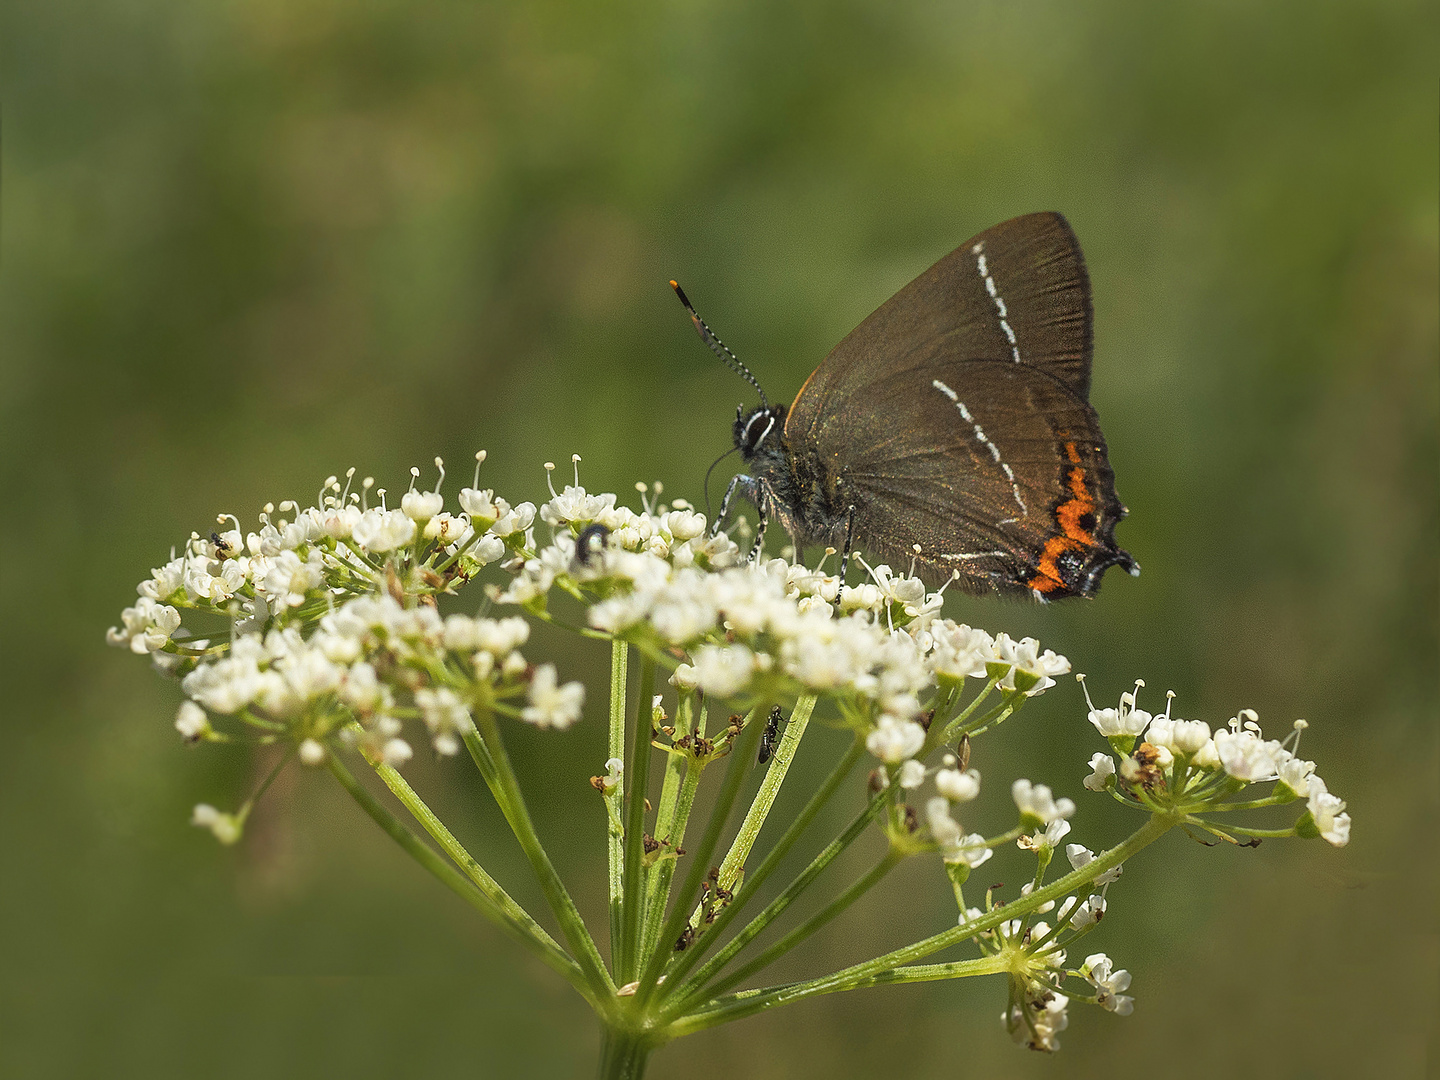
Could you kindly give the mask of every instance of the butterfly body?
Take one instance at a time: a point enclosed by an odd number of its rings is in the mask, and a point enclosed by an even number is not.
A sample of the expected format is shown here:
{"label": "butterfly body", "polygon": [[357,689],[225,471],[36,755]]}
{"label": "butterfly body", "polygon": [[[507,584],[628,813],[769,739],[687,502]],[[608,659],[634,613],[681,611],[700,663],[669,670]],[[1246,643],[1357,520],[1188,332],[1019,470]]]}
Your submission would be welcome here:
{"label": "butterfly body", "polygon": [[1114,543],[1114,528],[1124,516],[1096,414],[1088,402],[1092,348],[1090,286],[1075,235],[1059,214],[1030,214],[988,229],[942,259],[866,319],[813,371],[789,408],[768,404],[737,414],[733,436],[748,470],[731,487],[803,544],[821,544],[848,551],[852,543],[878,558],[915,569],[931,581],[951,579],[971,593],[1031,594],[1043,600],[1094,594],[1109,566],[1139,572],[1134,560]]}

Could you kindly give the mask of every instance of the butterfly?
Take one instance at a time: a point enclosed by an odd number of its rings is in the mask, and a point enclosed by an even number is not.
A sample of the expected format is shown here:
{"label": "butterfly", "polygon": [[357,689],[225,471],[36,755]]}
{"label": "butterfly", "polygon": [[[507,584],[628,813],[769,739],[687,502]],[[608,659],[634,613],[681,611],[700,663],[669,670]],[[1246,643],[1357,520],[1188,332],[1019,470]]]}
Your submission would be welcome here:
{"label": "butterfly", "polygon": [[853,546],[935,581],[949,579],[969,593],[1029,594],[1042,601],[1094,594],[1112,565],[1138,575],[1139,565],[1114,541],[1114,529],[1127,512],[1117,497],[1105,441],[1089,397],[1093,342],[1091,290],[1080,247],[1067,221],[1059,213],[1034,213],[996,225],[967,241],[906,286],[861,323],[814,369],[789,407],[770,403],[756,379],[702,321],[678,285],[671,282],[705,344],[760,392],[760,406],[738,409],[732,436],[748,471],[732,479],[713,527],[721,527],[735,493],[756,505],[760,521],[753,551],[758,558],[767,521],[777,519],[799,545],[820,543],[842,551],[842,578]]}

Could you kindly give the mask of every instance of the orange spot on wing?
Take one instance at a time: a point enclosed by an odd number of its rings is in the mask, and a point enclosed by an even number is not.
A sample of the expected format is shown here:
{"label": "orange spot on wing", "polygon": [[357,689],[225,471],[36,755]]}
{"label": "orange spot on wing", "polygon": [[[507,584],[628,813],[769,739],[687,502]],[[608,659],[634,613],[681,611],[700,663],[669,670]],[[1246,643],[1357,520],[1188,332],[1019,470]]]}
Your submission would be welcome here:
{"label": "orange spot on wing", "polygon": [[1036,572],[1026,585],[1042,594],[1068,587],[1063,579],[1057,560],[1067,550],[1083,550],[1096,545],[1095,537],[1081,525],[1081,519],[1095,511],[1095,503],[1085,484],[1085,470],[1079,466],[1080,456],[1074,442],[1066,442],[1063,449],[1074,467],[1067,470],[1066,485],[1070,495],[1055,508],[1054,517],[1062,532],[1047,540],[1037,564]]}

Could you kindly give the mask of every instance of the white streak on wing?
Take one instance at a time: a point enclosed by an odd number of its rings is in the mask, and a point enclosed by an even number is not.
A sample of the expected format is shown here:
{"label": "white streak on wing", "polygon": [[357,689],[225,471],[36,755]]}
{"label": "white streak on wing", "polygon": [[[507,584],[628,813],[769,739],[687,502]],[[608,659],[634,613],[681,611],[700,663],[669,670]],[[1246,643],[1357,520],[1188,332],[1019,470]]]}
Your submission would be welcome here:
{"label": "white streak on wing", "polygon": [[966,422],[970,423],[977,440],[987,447],[995,462],[999,464],[1006,476],[1010,481],[1014,497],[1024,516],[1028,516],[1028,509],[1022,497],[1012,469],[1002,458],[1000,450],[986,435],[982,427],[975,421],[964,403],[959,400],[957,393],[941,380],[933,379],[932,386],[941,392],[954,403]]}
{"label": "white streak on wing", "polygon": [[977,269],[984,281],[986,291],[996,304],[999,317],[999,323],[1011,346],[1013,362],[1020,363],[1021,359],[1016,335],[1008,322],[1008,311],[1003,298],[999,296],[993,277],[989,272],[986,258],[983,252],[983,242],[972,246],[971,252],[977,256]]}
{"label": "white streak on wing", "polygon": [[1006,557],[1008,553],[1003,551],[990,551],[988,552],[948,554],[942,554],[939,558],[949,561],[967,561],[977,559],[995,557]]}

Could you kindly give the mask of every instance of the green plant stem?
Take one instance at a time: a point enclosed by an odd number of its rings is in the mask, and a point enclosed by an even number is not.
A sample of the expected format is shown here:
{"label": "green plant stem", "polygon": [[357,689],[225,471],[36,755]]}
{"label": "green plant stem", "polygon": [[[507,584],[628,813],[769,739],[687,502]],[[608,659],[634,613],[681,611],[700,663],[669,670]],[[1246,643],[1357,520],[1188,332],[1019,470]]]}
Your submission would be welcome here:
{"label": "green plant stem", "polygon": [[635,979],[640,962],[643,909],[643,867],[645,823],[649,765],[652,755],[652,701],[655,678],[655,662],[642,654],[641,671],[630,752],[626,769],[628,785],[623,844],[623,885],[621,929],[617,981],[623,985]]}
{"label": "green plant stem", "polygon": [[868,985],[879,976],[971,938],[1004,922],[1035,910],[1039,906],[1082,888],[1108,869],[1122,863],[1181,822],[1177,816],[1155,814],[1124,842],[1106,851],[1081,868],[1003,907],[995,908],[976,919],[888,953],[821,978],[734,995],[672,1024],[670,1033],[680,1035],[823,994],[847,991]]}
{"label": "green plant stem", "polygon": [[747,717],[740,735],[730,742],[728,768],[700,845],[696,851],[680,892],[676,898],[657,938],[654,950],[645,964],[636,996],[636,1006],[643,1014],[648,1008],[659,977],[673,954],[672,946],[688,919],[688,913],[697,895],[737,797],[759,738],[762,725],[757,722],[760,711],[757,707]]}
{"label": "green plant stem", "polygon": [[400,790],[391,782],[399,776],[382,764],[374,768],[424,827],[439,826],[431,834],[464,870],[469,879],[416,836],[365,789],[333,752],[328,761],[330,772],[372,819],[423,867],[512,938],[538,956],[548,966],[564,977],[597,1009],[602,1006],[577,963],[471,858],[402,780]]}
{"label": "green plant stem", "polygon": [[667,1014],[682,1012],[702,996],[704,985],[799,896],[830,863],[861,834],[885,803],[888,790],[876,793],[840,835],[822,850],[796,878],[709,961],[677,991],[672,991],[679,1003],[673,1010],[667,1009]]}
{"label": "green plant stem", "polygon": [[[678,857],[666,857],[653,867],[645,903],[645,931],[643,941],[643,954],[648,957],[654,948],[665,914]],[[685,763],[684,779],[677,797],[674,817],[669,833],[670,841],[678,848],[682,845],[689,818],[702,774],[706,763],[691,757]]]}
{"label": "green plant stem", "polygon": [[816,695],[806,694],[798,699],[779,745],[773,755],[762,783],[729,851],[720,866],[719,882],[723,888],[733,889],[773,805],[806,729],[817,700]]}
{"label": "green plant stem", "polygon": [[[666,765],[659,803],[655,814],[654,837],[663,843],[669,836],[674,827],[680,790],[691,755],[667,749],[665,760]],[[672,729],[676,734],[689,730],[694,701],[690,695],[681,695]],[[647,905],[653,896],[658,877],[658,871],[662,863],[658,861],[647,868],[646,883],[646,899]]]}
{"label": "green plant stem", "polygon": [[[672,754],[667,765],[667,787],[674,769],[683,777],[665,826],[665,834],[674,850],[679,850],[683,843],[698,787],[708,760],[698,758],[692,754]],[[666,858],[657,862],[647,883],[645,936],[642,946],[643,954],[649,956],[655,945],[665,915],[678,856]],[[687,725],[685,732],[704,736],[707,711],[702,707],[691,723],[691,709],[683,710],[680,715]],[[662,793],[661,815],[665,814],[665,798]],[[657,833],[661,830],[657,821]]]}
{"label": "green plant stem", "polygon": [[588,981],[598,994],[613,995],[615,986],[599,955],[592,937],[538,837],[506,751],[493,712],[477,710],[480,733],[472,731],[465,736],[467,742],[473,739],[483,741],[483,746],[472,749],[472,757],[486,750],[496,772],[494,791],[497,802],[521,845],[557,919],[570,950]]}
{"label": "green plant stem", "polygon": [[[1008,971],[1008,958],[998,954],[970,960],[928,965],[911,965],[883,970],[841,989],[848,990],[880,985],[932,981],[998,974]],[[804,981],[758,990],[744,991],[717,999],[707,1008],[676,1021],[667,1030],[667,1035],[674,1037],[689,1034],[739,1018],[733,1013],[759,998],[805,986]],[[748,1016],[758,1009],[743,1014]]]}
{"label": "green plant stem", "polygon": [[644,1074],[648,1058],[653,1046],[641,1036],[630,1030],[607,1026],[604,1033],[598,1074],[599,1080],[639,1080]]}
{"label": "green plant stem", "polygon": [[903,858],[903,854],[893,849],[869,871],[812,917],[767,948],[758,956],[706,989],[708,994],[718,994],[742,982],[752,974],[762,970],[785,953],[808,938],[839,915],[888,874]]}
{"label": "green plant stem", "polygon": [[728,926],[741,913],[835,792],[864,752],[863,739],[858,734],[844,755],[754,872],[748,874],[734,898],[690,948],[678,958],[670,973],[669,981],[679,988],[680,982],[720,938]]}
{"label": "green plant stem", "polygon": [[[624,776],[620,783],[607,797],[607,847],[608,893],[612,965],[618,967],[618,943],[620,939],[623,889],[623,827],[620,823],[623,804]],[[626,643],[617,640],[612,642],[609,730],[608,746],[609,758],[624,760],[626,694],[628,686],[628,662],[629,648]]]}

